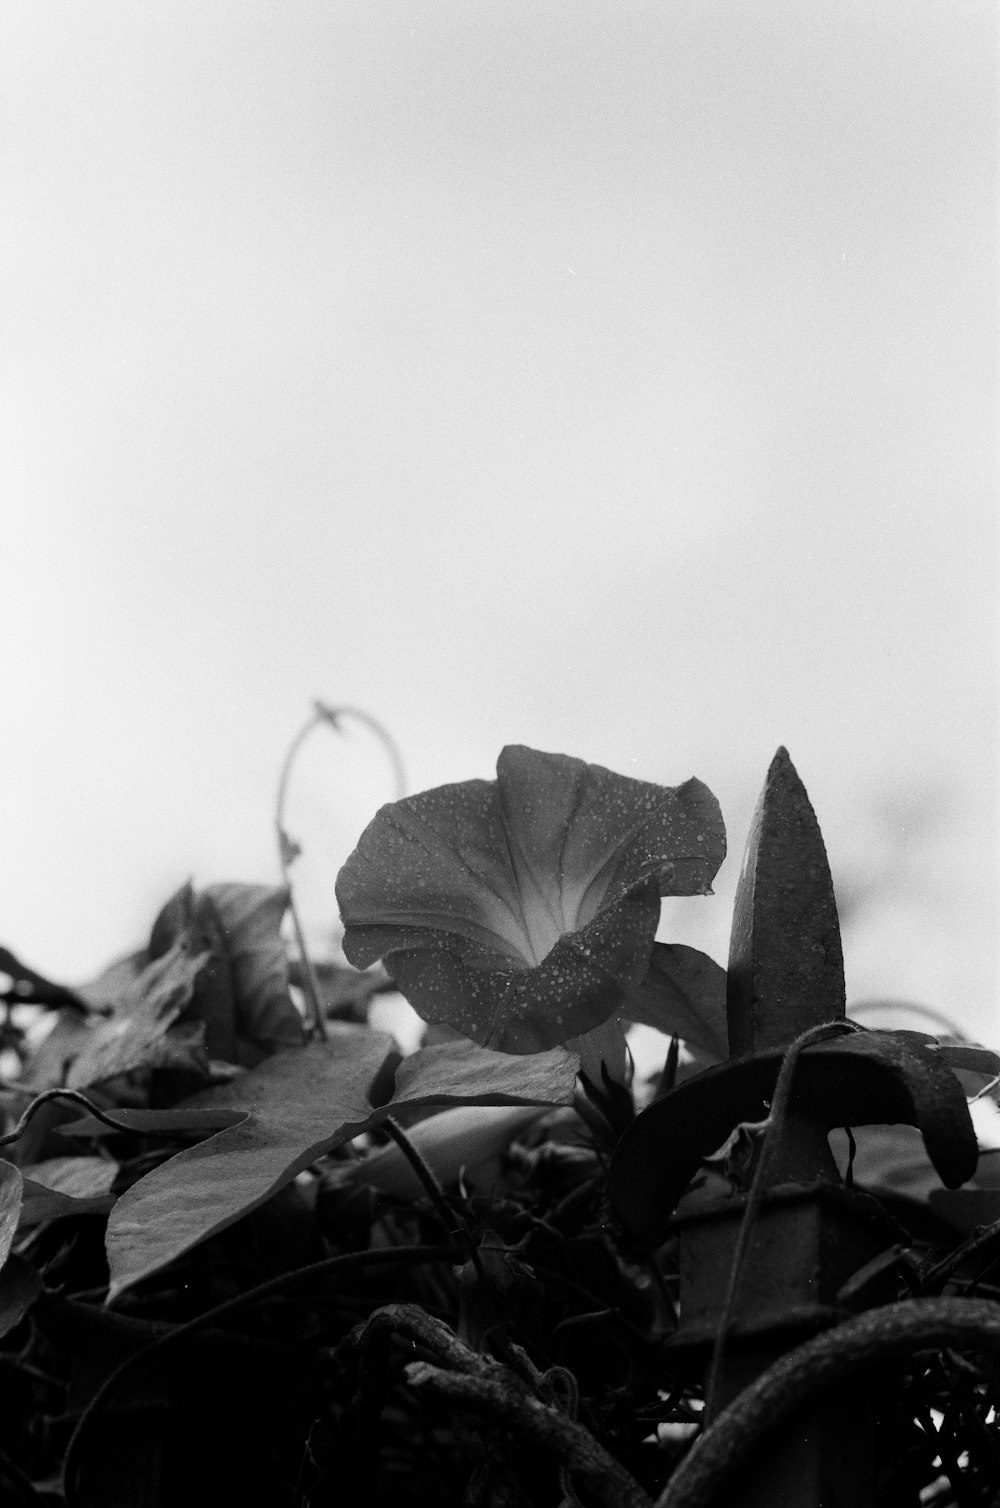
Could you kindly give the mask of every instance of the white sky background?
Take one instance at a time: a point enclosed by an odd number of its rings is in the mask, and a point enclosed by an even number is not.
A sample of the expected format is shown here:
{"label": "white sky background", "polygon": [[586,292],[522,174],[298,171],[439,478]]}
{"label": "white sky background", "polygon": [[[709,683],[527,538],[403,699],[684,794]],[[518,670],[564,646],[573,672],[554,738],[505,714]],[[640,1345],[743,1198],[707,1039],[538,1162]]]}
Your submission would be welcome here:
{"label": "white sky background", "polygon": [[[714,898],[669,903],[662,934],[726,956],[733,887],[752,806],[776,745],[786,743],[815,804],[843,895],[849,994],[922,999],[988,1041],[999,1038],[997,942],[996,10],[991,0],[836,3],[408,3],[63,3],[5,0],[0,164],[3,611],[0,617],[0,938],[34,966],[75,982],[143,939],[158,904],[184,879],[277,881],[272,803],[282,756],[315,697],[366,707],[396,734],[414,789],[491,773],[502,744],[523,741],[671,785],[697,773],[720,797],[731,843]],[[304,909],[318,937],[334,926],[334,873],[391,785],[382,751],[358,725],[309,740],[294,782],[288,824],[307,849],[298,869]]]}

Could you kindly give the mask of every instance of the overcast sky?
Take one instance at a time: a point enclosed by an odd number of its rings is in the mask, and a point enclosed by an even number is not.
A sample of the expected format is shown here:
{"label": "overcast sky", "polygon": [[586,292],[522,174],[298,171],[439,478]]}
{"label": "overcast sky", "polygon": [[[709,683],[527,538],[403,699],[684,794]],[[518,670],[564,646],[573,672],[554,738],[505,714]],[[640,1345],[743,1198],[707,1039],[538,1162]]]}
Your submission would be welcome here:
{"label": "overcast sky", "polygon": [[[994,0],[840,0],[840,4],[502,0],[100,3],[3,0],[0,111],[3,612],[0,618],[0,939],[31,963],[75,982],[143,939],[156,907],[183,879],[277,881],[272,801],[284,752],[316,698],[368,708],[399,740],[413,790],[492,772],[505,742],[565,752],[668,785],[697,773],[720,797],[731,840],[715,896],[666,908],[663,934],[725,956],[733,885],[753,803],[775,747],[786,743],[814,801],[843,893],[849,991],[918,998],[994,1042],[1000,1035],[997,940],[997,18]],[[314,936],[334,925],[333,877],[368,818],[393,792],[384,753],[358,724],[309,739],[292,783],[288,824],[305,847],[300,893]]]}

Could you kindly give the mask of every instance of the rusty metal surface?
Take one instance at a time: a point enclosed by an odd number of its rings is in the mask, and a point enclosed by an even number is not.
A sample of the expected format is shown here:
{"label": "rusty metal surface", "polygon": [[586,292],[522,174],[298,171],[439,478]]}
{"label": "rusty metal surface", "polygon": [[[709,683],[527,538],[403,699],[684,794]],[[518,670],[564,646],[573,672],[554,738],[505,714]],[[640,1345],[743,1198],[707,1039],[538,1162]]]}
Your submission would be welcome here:
{"label": "rusty metal surface", "polygon": [[842,946],[832,878],[819,825],[805,789],[783,746],[774,756],[752,820],[735,900],[727,979],[727,1008],[731,1059],[786,1046],[807,1028],[845,1016],[845,991]]}
{"label": "rusty metal surface", "polygon": [[[791,1108],[807,1112],[825,1128],[902,1123],[920,1127],[930,1157],[946,1187],[957,1188],[975,1173],[978,1150],[963,1091],[952,1070],[928,1047],[876,1031],[813,1044],[802,1052],[793,1083]],[[611,1163],[610,1200],[619,1220],[632,1237],[654,1247],[667,1238],[672,1212],[703,1161],[720,1147],[738,1123],[764,1120],[780,1069],[783,1052],[776,1051],[714,1067],[684,1082],[637,1117],[622,1136]]]}
{"label": "rusty metal surface", "polygon": [[[957,1078],[928,1045],[886,1033],[860,1032],[798,1047],[786,1104],[762,1154],[758,1140],[743,1171],[731,1160],[715,1187],[679,1220],[681,1278],[680,1325],[673,1345],[704,1360],[708,1379],[705,1419],[710,1420],[772,1362],[798,1330],[821,1327],[837,1315],[837,1294],[846,1281],[897,1237],[877,1202],[844,1190],[826,1138],[833,1126],[906,1122],[921,1127],[928,1153],[946,1184],[955,1188],[975,1171],[977,1148],[965,1098]],[[685,1081],[634,1119],[614,1152],[609,1181],[611,1204],[627,1233],[651,1248],[666,1239],[675,1207],[703,1163],[740,1124],[766,1121],[786,1051],[803,1033],[830,1022],[844,1031],[845,999],[843,956],[832,880],[818,821],[786,750],[781,747],[772,761],[751,825],[735,902],[727,983],[729,1061]],[[732,1487],[725,1501],[733,1508],[868,1508],[874,1493],[875,1404],[860,1387],[850,1397],[812,1406]],[[748,1197],[750,1169],[760,1167]]]}

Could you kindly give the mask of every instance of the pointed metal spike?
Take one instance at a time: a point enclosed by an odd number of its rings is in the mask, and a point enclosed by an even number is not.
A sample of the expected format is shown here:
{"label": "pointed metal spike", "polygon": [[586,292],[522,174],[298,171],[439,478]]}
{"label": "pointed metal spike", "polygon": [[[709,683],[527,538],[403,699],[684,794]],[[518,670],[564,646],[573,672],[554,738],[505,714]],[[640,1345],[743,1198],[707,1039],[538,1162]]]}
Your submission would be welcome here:
{"label": "pointed metal spike", "polygon": [[773,758],[751,825],[735,900],[727,984],[727,1005],[730,1057],[742,1057],[786,1046],[810,1027],[845,1015],[845,987],[839,923],[829,864],[816,816],[786,749],[781,746]]}

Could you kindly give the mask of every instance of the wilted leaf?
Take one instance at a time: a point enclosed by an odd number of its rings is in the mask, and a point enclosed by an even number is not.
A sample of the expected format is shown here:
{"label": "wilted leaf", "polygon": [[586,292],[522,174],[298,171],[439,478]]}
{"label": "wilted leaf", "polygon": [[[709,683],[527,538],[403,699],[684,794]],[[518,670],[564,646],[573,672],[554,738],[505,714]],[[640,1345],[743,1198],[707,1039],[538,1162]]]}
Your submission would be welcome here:
{"label": "wilted leaf", "polygon": [[95,1024],[89,1023],[76,1009],[64,1008],[57,1013],[55,1024],[33,1053],[21,1073],[19,1083],[28,1089],[38,1092],[51,1088],[65,1086],[70,1068],[83,1049],[91,1042]]}
{"label": "wilted leaf", "polygon": [[81,1089],[153,1064],[163,1052],[162,1038],[190,1001],[195,981],[207,960],[207,954],[192,956],[181,941],[165,955],[142,968],[114,999],[114,1015],[87,1028],[87,1036],[68,1073],[67,1087]]}
{"label": "wilted leaf", "polygon": [[106,968],[93,980],[79,987],[79,992],[91,1009],[105,1013],[127,1015],[135,1008],[137,983],[150,960],[145,950],[136,950],[116,960]]}
{"label": "wilted leaf", "polygon": [[131,1187],[117,1203],[108,1224],[107,1245],[113,1297],[256,1208],[321,1155],[375,1125],[397,1106],[458,1102],[488,1104],[571,1103],[577,1059],[560,1050],[527,1060],[482,1051],[472,1044],[451,1043],[414,1054],[401,1066],[394,1095],[387,1105],[374,1109],[367,1094],[394,1042],[390,1035],[341,1025],[330,1041],[278,1053],[231,1085],[192,1097],[192,1106],[223,1105],[250,1111],[246,1120],[173,1157]]}
{"label": "wilted leaf", "polygon": [[655,943],[648,971],[641,985],[630,993],[623,1008],[623,1014],[631,1021],[650,1026],[670,1036],[676,1035],[712,1062],[721,1062],[728,1057],[728,1036],[726,1006],[726,971],[708,955],[686,945]]}
{"label": "wilted leaf", "polygon": [[10,1253],[0,1275],[0,1338],[4,1337],[19,1324],[37,1297],[42,1293],[44,1286],[41,1276],[31,1264],[14,1253]]}
{"label": "wilted leaf", "polygon": [[16,1232],[21,1209],[23,1193],[23,1181],[19,1169],[5,1160],[0,1160],[0,1268],[6,1262]]}

